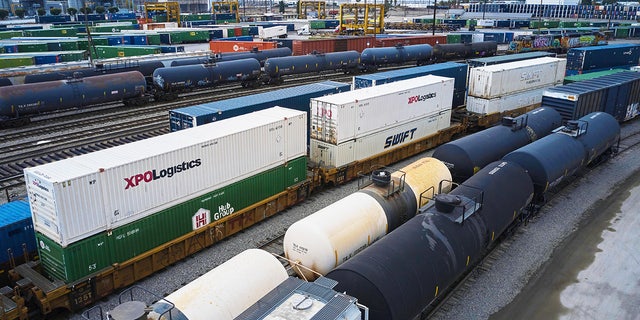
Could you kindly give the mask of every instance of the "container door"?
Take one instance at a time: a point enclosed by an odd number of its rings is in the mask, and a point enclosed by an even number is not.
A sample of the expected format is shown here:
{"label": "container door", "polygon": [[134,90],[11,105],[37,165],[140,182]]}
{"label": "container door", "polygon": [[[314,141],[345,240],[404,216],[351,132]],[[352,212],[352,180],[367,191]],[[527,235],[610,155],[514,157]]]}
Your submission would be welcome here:
{"label": "container door", "polygon": [[604,101],[603,108],[602,112],[603,111],[615,117],[616,113],[616,104],[620,89],[620,86],[613,86],[606,89],[607,93]]}
{"label": "container door", "polygon": [[627,111],[627,106],[630,99],[629,99],[631,91],[631,83],[628,82],[618,86],[618,90],[615,104],[615,108],[614,113],[610,113],[619,121],[624,121],[626,117]]}

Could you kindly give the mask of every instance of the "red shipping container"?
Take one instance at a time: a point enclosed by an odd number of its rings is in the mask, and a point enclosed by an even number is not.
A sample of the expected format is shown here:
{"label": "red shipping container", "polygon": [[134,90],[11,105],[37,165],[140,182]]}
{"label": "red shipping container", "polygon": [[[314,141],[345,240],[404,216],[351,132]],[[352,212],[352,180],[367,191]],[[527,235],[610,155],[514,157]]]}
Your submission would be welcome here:
{"label": "red shipping container", "polygon": [[399,44],[406,45],[427,44],[431,45],[440,44],[446,44],[446,35],[425,35],[423,36],[400,37],[388,38],[376,38],[376,45],[380,47],[391,47],[395,46]]}
{"label": "red shipping container", "polygon": [[246,41],[210,41],[210,50],[215,53],[226,52],[242,52],[251,51],[254,47],[261,51],[264,50],[273,49],[277,48],[277,42]]}
{"label": "red shipping container", "polygon": [[326,53],[335,52],[335,39],[316,39],[312,40],[296,40],[292,42],[292,55],[305,55],[313,52],[322,53]]}
{"label": "red shipping container", "polygon": [[236,28],[234,28],[234,35],[237,36],[242,36],[242,28],[240,27]]}

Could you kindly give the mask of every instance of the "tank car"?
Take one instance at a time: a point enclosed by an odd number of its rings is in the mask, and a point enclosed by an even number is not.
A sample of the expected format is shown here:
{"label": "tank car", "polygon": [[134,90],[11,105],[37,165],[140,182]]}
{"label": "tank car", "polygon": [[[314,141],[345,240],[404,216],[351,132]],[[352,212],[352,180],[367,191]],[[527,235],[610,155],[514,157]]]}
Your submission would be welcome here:
{"label": "tank car", "polygon": [[519,166],[505,161],[499,161],[490,164],[448,194],[440,194],[428,205],[421,208],[419,214],[371,246],[327,274],[327,278],[338,281],[336,290],[358,298],[360,303],[370,307],[370,319],[391,320],[413,319],[421,314],[426,307],[449,287],[481,257],[488,246],[492,244],[528,204],[533,195],[532,182],[526,171]]}
{"label": "tank car", "polygon": [[[425,192],[431,196],[440,189],[447,193],[451,185],[447,183],[439,185],[442,180],[451,181],[451,176],[445,165],[439,160],[432,158],[423,158],[393,173],[385,170],[376,170],[371,178],[374,183],[350,195],[291,225],[286,232],[283,245],[286,257],[290,260],[294,270],[304,279],[311,280],[325,274],[389,232],[395,229],[416,214],[421,201],[426,204]],[[386,179],[386,183],[380,183],[380,179]]]}
{"label": "tank car", "polygon": [[528,171],[534,183],[537,201],[544,202],[544,193],[550,188],[558,184],[566,178],[612,147],[619,138],[620,127],[614,117],[606,113],[596,112],[581,118],[577,121],[569,121],[566,126],[558,128],[554,133],[503,156],[503,160],[517,163]]}
{"label": "tank car", "polygon": [[183,66],[192,65],[203,64],[212,63],[213,61],[212,57],[207,56],[204,56],[200,57],[182,58],[171,61],[170,66],[171,67]]}
{"label": "tank car", "polygon": [[400,45],[392,47],[367,48],[362,51],[361,56],[361,60],[362,68],[366,71],[375,71],[379,66],[397,64],[402,64],[412,62],[416,62],[418,66],[429,63],[432,59],[433,47],[428,44],[421,44],[419,45],[412,45],[406,46]]}
{"label": "tank car", "polygon": [[283,57],[291,56],[292,52],[290,48],[286,47],[271,49],[263,50],[254,50],[246,52],[222,53],[218,54],[216,61],[227,61],[243,59],[254,58],[260,61],[261,65],[264,65],[265,61],[270,58]]}
{"label": "tank car", "polygon": [[111,311],[108,318],[116,320],[137,319],[146,314],[144,319],[155,320],[186,320],[209,319],[232,320],[288,278],[287,272],[277,258],[265,251],[257,249],[248,249],[165,297],[147,307],[144,301],[129,301],[118,306]]}
{"label": "tank car", "polygon": [[470,177],[486,165],[501,158],[508,153],[549,134],[555,129],[562,125],[562,117],[554,108],[538,108],[515,118],[508,117],[504,118],[501,124],[450,142],[436,148],[432,156],[442,161],[449,167],[454,182],[462,182]]}
{"label": "tank car", "polygon": [[433,46],[433,60],[437,62],[481,57],[494,56],[497,51],[497,42],[493,41],[483,41],[485,42],[480,42],[461,44],[437,44]]}
{"label": "tank car", "polygon": [[68,70],[62,70],[50,72],[25,75],[24,79],[24,83],[37,83],[51,81],[70,79],[84,78],[108,74],[112,74],[133,71],[139,71],[145,78],[150,79],[155,69],[164,67],[164,65],[161,61],[153,60],[148,61],[141,61],[129,62],[118,64],[119,63],[98,64],[94,67],[87,67]]}
{"label": "tank car", "polygon": [[8,78],[0,78],[0,87],[9,86],[13,85],[12,81]]}
{"label": "tank car", "polygon": [[252,85],[257,85],[257,81],[260,76],[261,67],[259,61],[255,59],[243,59],[204,65],[190,65],[156,69],[153,74],[153,82],[156,89],[168,94],[191,90],[199,88],[211,87],[228,82],[240,82],[243,86]]}
{"label": "tank car", "polygon": [[139,71],[131,71],[122,73],[110,74],[79,79],[62,80],[12,86],[8,87],[0,87],[0,118],[3,126],[10,126],[29,123],[29,116],[38,114],[110,102],[123,101],[126,105],[146,102],[145,97],[146,84],[144,76]]}
{"label": "tank car", "polygon": [[341,70],[345,72],[357,72],[360,62],[360,54],[356,51],[346,51],[342,52],[338,52],[322,54],[312,54],[300,56],[280,57],[270,58],[265,61],[264,68],[264,72],[269,77],[268,81],[272,83],[282,82],[281,77],[287,75],[310,73],[332,70]]}

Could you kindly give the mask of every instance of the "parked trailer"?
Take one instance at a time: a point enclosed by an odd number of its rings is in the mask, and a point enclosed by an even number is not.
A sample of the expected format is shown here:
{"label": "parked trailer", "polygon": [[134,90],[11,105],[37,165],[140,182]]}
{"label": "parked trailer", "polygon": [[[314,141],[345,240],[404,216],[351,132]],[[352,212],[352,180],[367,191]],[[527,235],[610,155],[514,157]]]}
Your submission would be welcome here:
{"label": "parked trailer", "polygon": [[[235,213],[263,200],[278,194],[306,179],[306,113],[277,107],[237,117],[199,128],[157,137],[31,168],[25,170],[25,180],[30,194],[31,208],[38,239],[46,247],[40,249],[41,261],[47,274],[67,282],[72,282],[111,265],[129,260],[142,253],[215,222],[233,217]],[[244,192],[247,188],[256,189],[248,195]],[[247,146],[240,151],[236,146],[240,144]]]}

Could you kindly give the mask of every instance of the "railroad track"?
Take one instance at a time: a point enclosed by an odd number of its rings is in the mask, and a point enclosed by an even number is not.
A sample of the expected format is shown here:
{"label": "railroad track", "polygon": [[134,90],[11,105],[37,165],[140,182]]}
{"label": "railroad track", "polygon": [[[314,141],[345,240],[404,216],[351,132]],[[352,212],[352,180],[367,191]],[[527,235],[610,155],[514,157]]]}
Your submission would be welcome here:
{"label": "railroad track", "polygon": [[283,232],[272,239],[269,239],[262,243],[259,243],[257,247],[260,249],[264,250],[279,258],[280,261],[286,269],[289,276],[296,276],[296,274],[291,267],[289,263],[285,258],[283,243],[285,233]]}

